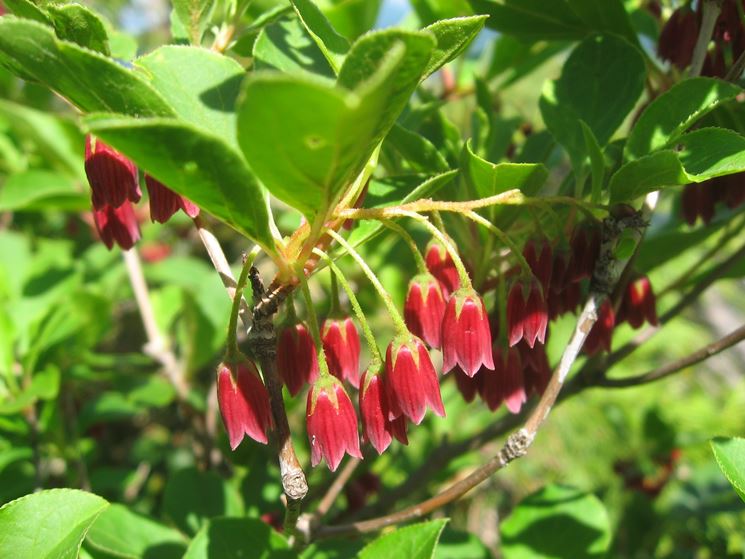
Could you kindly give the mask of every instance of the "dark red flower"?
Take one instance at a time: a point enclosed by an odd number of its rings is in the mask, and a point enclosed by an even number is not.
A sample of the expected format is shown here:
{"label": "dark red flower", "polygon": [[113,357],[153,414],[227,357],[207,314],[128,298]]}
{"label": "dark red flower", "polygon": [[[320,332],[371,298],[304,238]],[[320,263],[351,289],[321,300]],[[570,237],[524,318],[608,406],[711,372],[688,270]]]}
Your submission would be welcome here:
{"label": "dark red flower", "polygon": [[551,284],[553,267],[554,267],[553,258],[553,253],[551,245],[547,239],[537,240],[530,239],[526,244],[523,250],[523,255],[530,267],[534,275],[540,282],[546,294]]}
{"label": "dark red flower", "polygon": [[482,377],[480,394],[490,410],[494,411],[504,402],[510,413],[518,413],[526,399],[520,354],[517,348],[511,348],[504,350],[497,345],[494,349],[493,359],[495,364],[495,371],[483,370],[478,373]]}
{"label": "dark red flower", "polygon": [[406,429],[406,418],[402,415],[395,419],[390,420],[390,409],[387,392],[382,375],[376,371],[367,370],[362,376],[360,384],[359,399],[359,407],[362,420],[363,432],[366,438],[380,455],[386,450],[394,437],[404,444],[408,444]]}
{"label": "dark red flower", "polygon": [[145,181],[149,195],[150,210],[151,220],[155,222],[164,223],[174,214],[181,208],[189,217],[193,218],[199,215],[199,208],[187,199],[177,194],[167,187],[149,175],[145,173]]}
{"label": "dark red flower", "polygon": [[[482,377],[481,371],[487,369],[483,368],[472,377],[466,374],[460,367],[456,366],[452,373],[455,379],[457,388],[466,402],[472,402],[481,389]],[[486,372],[491,373],[491,371]]]}
{"label": "dark red flower", "polygon": [[335,471],[342,459],[345,452],[354,457],[362,459],[362,455],[360,451],[357,418],[354,407],[342,384],[336,378],[326,375],[315,382],[308,394],[306,416],[308,436],[311,446],[311,461],[312,467],[318,465],[323,457],[331,471]]}
{"label": "dark red flower", "polygon": [[682,70],[691,64],[694,47],[699,33],[699,23],[697,14],[687,6],[682,6],[673,12],[661,30],[658,43],[658,53],[661,58],[669,61],[678,68]]}
{"label": "dark red flower", "polygon": [[615,327],[615,314],[612,305],[607,298],[601,305],[598,312],[598,320],[593,326],[588,335],[583,346],[583,351],[589,355],[593,355],[601,350],[610,351],[613,331]]}
{"label": "dark red flower", "polygon": [[508,295],[507,306],[508,340],[510,346],[515,346],[522,338],[532,348],[536,341],[544,344],[548,322],[548,310],[540,285],[533,277],[529,282],[518,281],[514,283]]}
{"label": "dark red flower", "polygon": [[412,335],[407,337],[398,337],[389,344],[386,354],[385,371],[385,385],[387,389],[388,401],[390,408],[389,419],[393,419],[403,415],[417,425],[423,420],[427,406],[438,416],[445,416],[445,412],[441,398],[438,377],[424,343],[418,338]]}
{"label": "dark red flower", "polygon": [[100,140],[88,135],[86,139],[85,156],[85,171],[92,190],[92,199],[94,208],[101,211],[106,205],[116,208],[122,205],[125,201],[138,202],[142,196],[138,183],[138,175],[136,165],[120,153]]}
{"label": "dark red flower", "polygon": [[569,266],[570,281],[579,281],[585,278],[591,278],[594,272],[595,264],[599,255],[601,241],[599,228],[593,224],[586,223],[582,223],[575,228],[570,242],[571,250],[571,260]]}
{"label": "dark red flower", "polygon": [[457,365],[469,376],[473,376],[483,366],[490,369],[494,368],[491,349],[492,340],[489,319],[483,302],[479,296],[473,289],[461,288],[452,294],[446,308],[442,323],[443,371],[448,372]]}
{"label": "dark red flower", "polygon": [[440,282],[445,299],[460,287],[460,279],[457,269],[451,256],[448,252],[439,242],[432,240],[426,248],[425,258],[427,267],[434,277]]}
{"label": "dark red flower", "polygon": [[745,173],[737,173],[723,177],[722,177],[724,184],[723,183],[724,192],[723,199],[728,208],[732,209],[736,209],[745,202]]}
{"label": "dark red flower", "polygon": [[699,216],[706,225],[710,222],[714,215],[717,195],[719,189],[715,188],[719,181],[715,178],[699,183],[690,184],[684,187],[682,198],[682,209],[684,218],[689,225],[694,225]]}
{"label": "dark red flower", "polygon": [[246,435],[263,444],[267,443],[267,430],[271,428],[273,424],[268,392],[261,380],[254,364],[245,357],[243,361],[229,364],[223,363],[218,367],[217,376],[217,390],[219,407],[223,422],[229,435],[231,449],[235,450]]}
{"label": "dark red flower", "polygon": [[523,367],[522,371],[524,380],[524,387],[526,395],[530,396],[533,392],[542,395],[548,385],[552,373],[546,352],[546,347],[542,344],[537,344],[531,349],[526,343],[522,342],[515,347],[519,350]]}
{"label": "dark red flower", "polygon": [[316,349],[312,337],[303,322],[294,325],[288,326],[281,331],[278,337],[277,354],[277,367],[279,374],[291,395],[295,396],[306,383],[315,381],[318,374],[318,363]]}
{"label": "dark red flower", "polygon": [[441,336],[442,322],[446,304],[439,282],[430,274],[421,274],[414,277],[410,282],[404,308],[404,314],[406,325],[412,333],[421,338],[431,347],[440,349],[441,345]]}
{"label": "dark red flower", "polygon": [[629,325],[636,329],[643,325],[645,320],[652,325],[657,325],[656,298],[649,280],[647,276],[641,276],[636,279],[629,282],[624,293],[619,311],[619,316],[615,317],[617,322],[628,321]]}
{"label": "dark red flower", "polygon": [[349,381],[356,389],[359,385],[359,374],[360,342],[358,332],[351,318],[341,319],[329,319],[325,320],[322,326],[322,342],[330,372],[339,379]]}
{"label": "dark red flower", "polygon": [[93,212],[94,223],[101,239],[110,250],[115,242],[124,250],[128,250],[132,248],[136,241],[140,239],[140,232],[138,222],[131,203],[126,199],[120,206],[115,208],[107,205],[99,209],[94,209]]}

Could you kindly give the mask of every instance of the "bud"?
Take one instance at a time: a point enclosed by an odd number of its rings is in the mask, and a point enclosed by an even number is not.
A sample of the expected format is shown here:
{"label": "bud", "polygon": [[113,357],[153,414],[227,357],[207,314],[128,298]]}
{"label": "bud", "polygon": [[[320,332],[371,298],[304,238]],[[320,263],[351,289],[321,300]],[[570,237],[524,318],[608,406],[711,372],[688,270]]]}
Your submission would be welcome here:
{"label": "bud", "polygon": [[504,350],[497,345],[494,349],[493,358],[495,365],[495,371],[483,370],[479,373],[482,377],[481,394],[482,398],[486,403],[490,410],[495,411],[504,402],[510,413],[518,413],[526,400],[526,396],[519,352],[517,348],[511,348]]}
{"label": "bud", "polygon": [[86,139],[85,156],[85,171],[92,190],[92,198],[94,209],[101,210],[107,205],[117,209],[127,200],[136,203],[141,199],[141,193],[138,183],[138,173],[134,163],[103,142],[88,135]]}
{"label": "bud", "polygon": [[421,423],[427,407],[441,417],[446,416],[441,397],[437,375],[426,348],[420,339],[412,335],[408,337],[397,337],[389,345],[386,352],[385,373],[385,381],[390,409],[389,414],[389,420],[403,415],[417,425]]}
{"label": "bud", "polygon": [[360,342],[358,332],[351,318],[344,319],[326,319],[322,326],[322,342],[330,372],[341,380],[346,380],[356,388],[359,386],[359,374]]}
{"label": "bud", "polygon": [[698,16],[687,6],[683,6],[674,11],[661,30],[658,45],[658,53],[661,58],[670,62],[681,70],[690,65],[699,30]]}
{"label": "bud", "polygon": [[745,203],[745,173],[735,173],[721,178],[724,180],[724,192],[723,199],[728,208],[735,209]]}
{"label": "bud", "polygon": [[281,331],[278,337],[277,354],[277,369],[279,374],[291,395],[295,396],[306,383],[315,381],[318,375],[318,363],[315,345],[309,331],[302,322],[294,325],[288,326]]}
{"label": "bud", "polygon": [[514,283],[508,295],[507,306],[508,339],[510,346],[514,346],[523,338],[530,347],[534,347],[536,341],[544,344],[548,322],[548,309],[542,293],[540,284],[532,277],[529,283],[518,281]]}
{"label": "bud", "polygon": [[115,208],[106,204],[100,209],[94,209],[93,212],[94,223],[101,239],[109,250],[113,247],[114,242],[125,250],[131,249],[134,245],[136,241],[140,239],[140,232],[138,222],[131,203],[126,199],[120,206]]}
{"label": "bud", "polygon": [[263,444],[267,443],[267,430],[271,428],[273,424],[268,392],[261,380],[254,364],[245,357],[241,362],[227,364],[223,363],[218,366],[217,390],[219,407],[223,422],[228,432],[231,449],[235,450],[246,435]]}
{"label": "bud", "polygon": [[431,274],[421,274],[414,277],[410,282],[404,308],[405,323],[413,334],[423,339],[430,347],[439,349],[441,345],[441,332],[443,317],[445,310],[445,300],[439,283]]}
{"label": "bud", "polygon": [[542,285],[544,293],[548,293],[551,282],[553,267],[553,253],[551,245],[547,239],[539,240],[530,239],[526,244],[523,250],[523,255],[530,267],[534,275]]}
{"label": "bud", "polygon": [[380,455],[386,450],[392,441],[392,437],[396,437],[402,444],[408,444],[406,429],[406,420],[404,416],[391,420],[388,396],[383,380],[383,376],[377,372],[369,369],[362,375],[359,394],[359,406],[362,422],[364,435]]}
{"label": "bud", "polygon": [[469,376],[474,376],[482,365],[489,369],[493,369],[491,346],[492,340],[489,319],[483,302],[479,296],[473,289],[462,288],[451,295],[442,322],[443,372],[448,372],[457,365]]}
{"label": "bud", "polygon": [[357,425],[357,417],[351,401],[341,383],[336,378],[327,376],[315,382],[308,394],[306,416],[308,434],[311,446],[311,461],[312,467],[318,465],[323,457],[331,471],[336,470],[345,452],[354,457],[361,458]]}
{"label": "bud", "polygon": [[199,208],[187,199],[177,194],[167,187],[149,175],[145,173],[145,181],[149,196],[151,220],[155,222],[164,223],[174,214],[181,208],[189,217],[193,218],[199,215]]}
{"label": "bud", "polygon": [[636,329],[643,325],[645,320],[652,325],[657,325],[656,298],[649,280],[647,276],[642,276],[629,282],[624,293],[618,315],[615,320],[620,323],[624,320],[628,321],[629,325]]}
{"label": "bud", "polygon": [[613,330],[615,326],[615,314],[610,301],[606,298],[598,310],[598,320],[593,326],[588,335],[583,346],[583,351],[589,355],[593,355],[602,349],[606,351],[611,351],[611,342]]}
{"label": "bud", "polygon": [[451,255],[441,244],[434,240],[429,243],[426,250],[425,257],[427,267],[430,272],[440,283],[444,297],[446,298],[460,287],[460,280],[458,272]]}

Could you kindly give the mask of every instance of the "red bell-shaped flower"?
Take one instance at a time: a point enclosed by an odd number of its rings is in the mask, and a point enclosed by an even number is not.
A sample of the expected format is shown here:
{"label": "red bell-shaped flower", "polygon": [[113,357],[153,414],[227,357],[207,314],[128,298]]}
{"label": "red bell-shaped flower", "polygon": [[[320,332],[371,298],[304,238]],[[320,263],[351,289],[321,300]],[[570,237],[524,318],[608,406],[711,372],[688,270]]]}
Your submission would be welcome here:
{"label": "red bell-shaped flower", "polygon": [[624,320],[628,321],[629,325],[636,329],[642,326],[645,320],[652,325],[657,325],[656,298],[649,280],[647,276],[641,276],[636,279],[628,283],[624,294],[616,321],[621,322]]}
{"label": "red bell-shaped flower", "polygon": [[571,281],[579,281],[585,278],[591,278],[594,272],[595,264],[599,255],[601,241],[599,228],[594,225],[586,222],[579,225],[574,229],[572,237],[570,241],[571,253],[571,261],[569,267],[569,276]]}
{"label": "red bell-shaped flower", "polygon": [[658,53],[661,58],[669,61],[678,68],[684,70],[691,62],[694,48],[699,32],[699,23],[697,14],[687,6],[682,6],[674,11],[661,30],[658,43]]}
{"label": "red bell-shaped flower", "polygon": [[492,340],[489,319],[483,302],[479,296],[473,289],[463,288],[452,294],[445,311],[442,324],[443,372],[448,372],[458,364],[468,376],[473,376],[483,366],[490,370],[494,368],[491,348]]}
{"label": "red bell-shaped flower", "polygon": [[164,223],[174,214],[181,208],[189,217],[193,218],[199,215],[199,208],[187,199],[177,194],[167,187],[149,175],[145,173],[145,181],[149,196],[150,210],[151,220],[155,222]]}
{"label": "red bell-shaped flower", "polygon": [[426,265],[431,274],[440,282],[445,299],[460,287],[460,280],[458,272],[451,255],[438,241],[432,240],[428,245],[426,249],[425,256]]}
{"label": "red bell-shaped flower", "polygon": [[336,470],[345,452],[354,457],[362,459],[360,448],[356,413],[351,401],[340,381],[327,375],[316,381],[309,392],[307,401],[306,418],[308,435],[311,446],[311,466],[317,466],[323,457],[331,471]]}
{"label": "red bell-shaped flower", "polygon": [[537,240],[531,239],[526,244],[523,250],[523,255],[530,267],[534,275],[539,281],[543,287],[544,293],[547,293],[551,283],[553,267],[553,251],[550,243],[547,239]]}
{"label": "red bell-shaped flower", "polygon": [[85,154],[85,172],[92,190],[92,199],[94,208],[101,211],[107,205],[117,209],[127,200],[137,203],[141,197],[141,193],[138,183],[138,175],[136,165],[120,153],[100,140],[88,135],[86,139]]}
{"label": "red bell-shaped flower", "polygon": [[482,377],[480,394],[490,410],[494,411],[504,402],[510,413],[518,413],[527,399],[524,384],[520,354],[517,348],[511,348],[504,350],[496,345],[493,356],[495,367],[495,371],[483,370],[478,374]]}
{"label": "red bell-shaped flower", "polygon": [[438,378],[430,357],[424,344],[419,338],[411,335],[396,338],[389,345],[386,352],[385,373],[385,381],[390,409],[389,414],[389,419],[393,419],[403,415],[417,425],[423,420],[427,406],[438,416],[446,416],[441,397]]}
{"label": "red bell-shaped flower", "polygon": [[460,367],[456,366],[452,373],[455,379],[457,388],[466,402],[472,402],[475,398],[476,394],[480,393],[483,378],[482,371],[485,371],[487,374],[492,372],[482,367],[473,377],[466,374]]}
{"label": "red bell-shaped flower", "polygon": [[94,209],[93,212],[94,223],[101,239],[109,250],[115,243],[125,250],[131,249],[140,238],[140,232],[138,222],[131,203],[126,199],[119,207],[115,207],[106,205],[99,209]]}
{"label": "red bell-shaped flower", "polygon": [[358,332],[351,318],[344,319],[326,319],[322,326],[322,342],[330,372],[341,380],[346,380],[356,388],[359,386],[359,374],[360,342]]}
{"label": "red bell-shaped flower", "polygon": [[421,274],[414,277],[410,282],[404,308],[404,317],[407,326],[412,333],[425,341],[430,347],[439,349],[441,345],[441,334],[442,322],[446,304],[439,282],[431,274]]}
{"label": "red bell-shaped flower", "polygon": [[246,435],[263,444],[267,444],[267,430],[271,428],[273,424],[268,392],[261,380],[254,364],[245,358],[239,362],[227,364],[223,362],[218,368],[217,375],[217,390],[219,407],[223,422],[228,432],[231,449],[235,450]]}
{"label": "red bell-shaped flower", "polygon": [[300,323],[283,328],[278,337],[277,354],[277,369],[279,374],[291,395],[295,396],[306,383],[315,381],[318,374],[318,363],[316,349],[312,338],[304,323]]}
{"label": "red bell-shaped flower", "polygon": [[525,342],[521,342],[515,347],[519,350],[522,364],[523,382],[526,395],[530,396],[533,392],[542,395],[548,385],[552,373],[546,352],[546,347],[542,344],[537,344],[531,349]]}
{"label": "red bell-shaped flower", "polygon": [[589,355],[593,355],[601,350],[610,351],[611,347],[612,334],[616,323],[614,310],[610,301],[606,298],[598,310],[598,319],[590,331],[583,346],[583,351]]}
{"label": "red bell-shaped flower", "polygon": [[406,429],[406,418],[402,415],[395,419],[390,420],[390,408],[388,400],[388,396],[383,377],[379,372],[368,369],[362,376],[360,384],[359,397],[359,406],[362,422],[364,435],[380,455],[386,450],[394,437],[404,444],[408,444]]}
{"label": "red bell-shaped flower", "polygon": [[514,283],[508,295],[507,306],[508,339],[510,346],[515,346],[522,338],[532,348],[536,341],[544,344],[548,322],[548,310],[540,284],[533,277],[529,282],[518,281]]}

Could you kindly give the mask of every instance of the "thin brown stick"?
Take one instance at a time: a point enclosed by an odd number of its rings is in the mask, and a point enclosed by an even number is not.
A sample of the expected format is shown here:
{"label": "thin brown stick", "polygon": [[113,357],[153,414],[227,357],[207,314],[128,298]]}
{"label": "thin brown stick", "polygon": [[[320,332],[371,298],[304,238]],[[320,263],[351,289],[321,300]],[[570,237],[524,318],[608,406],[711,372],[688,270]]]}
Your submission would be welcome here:
{"label": "thin brown stick", "polygon": [[[231,301],[234,300],[237,282],[234,276],[220,244],[216,237],[205,226],[201,216],[197,216],[193,220],[198,233],[201,240],[216,271],[217,271]],[[244,299],[240,302],[239,317],[246,330],[250,329],[251,323],[251,312]]]}
{"label": "thin brown stick", "polygon": [[351,458],[345,465],[341,471],[336,477],[327,491],[320,501],[313,515],[315,519],[320,520],[330,509],[362,460]]}
{"label": "thin brown stick", "polygon": [[703,0],[703,11],[700,29],[694,49],[689,72],[689,77],[696,77],[700,75],[702,70],[710,41],[718,18],[720,13],[723,0]]}
{"label": "thin brown stick", "polygon": [[637,386],[653,382],[662,379],[703,361],[745,340],[745,324],[726,336],[695,351],[688,355],[645,373],[631,377],[612,379],[606,378],[598,379],[595,384],[599,386],[617,388],[623,388]]}

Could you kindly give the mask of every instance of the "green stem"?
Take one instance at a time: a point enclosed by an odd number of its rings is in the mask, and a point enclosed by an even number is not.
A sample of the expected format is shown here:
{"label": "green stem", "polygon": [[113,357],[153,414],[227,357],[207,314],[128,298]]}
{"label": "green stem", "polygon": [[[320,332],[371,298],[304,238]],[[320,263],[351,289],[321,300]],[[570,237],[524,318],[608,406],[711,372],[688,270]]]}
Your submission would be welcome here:
{"label": "green stem", "polygon": [[343,247],[356,261],[375,288],[383,301],[390,315],[398,334],[407,334],[408,330],[402,317],[395,305],[390,295],[385,289],[380,281],[361,256],[346,240],[333,230],[329,229],[326,232]]}
{"label": "green stem", "polygon": [[256,246],[245,256],[243,267],[236,285],[232,303],[227,336],[227,356],[228,360],[235,359],[239,354],[237,339],[237,323],[243,294],[247,281],[249,272],[260,250],[260,246]]}
{"label": "green stem", "polygon": [[341,307],[339,297],[339,292],[337,280],[337,276],[334,272],[331,275],[331,285],[330,308],[329,315],[336,317],[341,315]]}
{"label": "green stem", "polygon": [[323,349],[319,324],[304,271],[300,269],[297,275],[300,283],[302,293],[306,304],[308,315],[308,323],[311,335],[315,344],[318,358],[320,377],[329,377],[330,373]]}
{"label": "green stem", "polygon": [[313,252],[325,260],[339,283],[347,294],[351,305],[360,324],[371,354],[373,364],[377,364],[382,363],[382,357],[371,329],[365,315],[351,286],[337,265],[332,260],[328,254],[318,248],[314,248]]}
{"label": "green stem", "polygon": [[408,246],[414,257],[416,264],[419,273],[428,273],[426,263],[416,243],[411,235],[402,227],[396,223],[390,220],[380,220],[383,225],[397,233],[404,241]]}
{"label": "green stem", "polygon": [[432,214],[433,220],[438,229],[444,233],[446,231],[443,219],[439,211],[433,211]]}
{"label": "green stem", "polygon": [[428,218],[415,212],[405,211],[401,213],[419,222],[427,228],[434,237],[436,237],[450,255],[458,272],[461,287],[473,289],[472,283],[464,264],[457,251],[448,238],[434,225],[430,222]]}
{"label": "green stem", "polygon": [[522,254],[522,252],[516,244],[501,230],[477,213],[473,211],[463,212],[464,216],[482,225],[499,238],[503,243],[509,247],[523,270],[524,273],[532,277],[533,275],[532,269]]}

